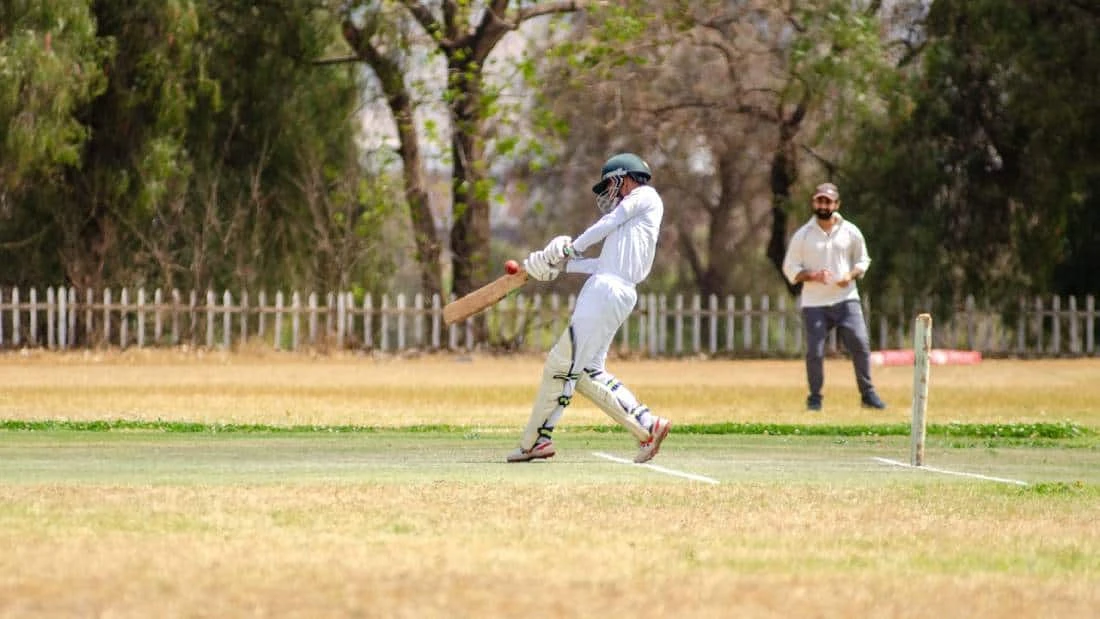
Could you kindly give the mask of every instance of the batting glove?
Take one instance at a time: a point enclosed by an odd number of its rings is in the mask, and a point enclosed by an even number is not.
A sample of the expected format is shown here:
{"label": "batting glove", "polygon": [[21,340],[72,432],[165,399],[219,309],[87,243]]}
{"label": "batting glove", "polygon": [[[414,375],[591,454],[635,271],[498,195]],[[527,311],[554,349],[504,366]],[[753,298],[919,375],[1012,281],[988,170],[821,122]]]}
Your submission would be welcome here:
{"label": "batting glove", "polygon": [[565,260],[567,257],[572,255],[572,239],[568,236],[563,235],[556,237],[550,241],[544,250],[546,256],[551,265],[555,265]]}
{"label": "batting glove", "polygon": [[532,252],[524,261],[524,267],[529,276],[539,281],[550,281],[556,278],[560,273],[560,269],[552,266],[546,256],[545,250]]}

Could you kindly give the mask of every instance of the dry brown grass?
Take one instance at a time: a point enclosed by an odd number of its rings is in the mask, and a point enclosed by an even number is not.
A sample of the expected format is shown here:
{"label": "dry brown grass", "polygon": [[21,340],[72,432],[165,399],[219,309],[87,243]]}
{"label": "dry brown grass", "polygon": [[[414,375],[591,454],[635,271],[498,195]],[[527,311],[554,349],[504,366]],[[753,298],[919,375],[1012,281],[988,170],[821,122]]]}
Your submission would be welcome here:
{"label": "dry brown grass", "polygon": [[[707,486],[664,484],[618,487],[548,483],[535,488],[499,482],[225,487],[0,487],[4,553],[0,558],[0,616],[405,617],[508,617],[532,612],[551,617],[1086,617],[1100,607],[1097,568],[1100,538],[1089,506],[947,485],[922,492],[909,488],[876,489],[757,485]],[[33,519],[11,515],[13,504],[33,514]]]}
{"label": "dry brown grass", "polygon": [[[615,617],[1093,617],[1100,613],[1100,503],[1094,490],[1043,493],[992,484],[926,479],[920,482],[735,482],[712,486],[638,477],[640,483],[578,481],[569,461],[529,466],[517,481],[504,466],[488,478],[453,480],[261,483],[50,483],[0,478],[0,617]],[[478,424],[516,430],[525,418],[542,359],[503,357],[392,359],[129,352],[125,354],[0,356],[0,419],[151,419],[286,424]],[[804,413],[802,365],[795,361],[619,361],[610,366],[653,407],[683,422],[747,421],[857,423],[906,420],[912,376],[909,368],[879,368],[875,377],[892,408],[885,414],[859,410],[847,362],[829,362],[826,412],[818,418]],[[1100,428],[1100,361],[986,362],[977,367],[933,367],[930,421],[1071,421]],[[566,423],[608,423],[584,404],[571,412]]]}
{"label": "dry brown grass", "polygon": [[[541,370],[541,356],[426,356],[416,360],[351,356],[247,355],[133,351],[122,354],[100,353],[9,355],[0,357],[0,419],[157,419],[205,422],[401,426],[416,424],[470,424],[513,427],[523,422]],[[801,361],[612,361],[608,366],[652,408],[682,423],[769,421],[780,423],[866,423],[908,420],[913,373],[909,367],[875,368],[874,379],[892,408],[886,413],[860,410],[850,364],[844,360],[829,360],[826,372],[826,413],[809,420],[804,410],[804,375]],[[1036,361],[987,361],[977,366],[945,366],[932,368],[929,422],[1024,422],[1069,420],[1100,428],[1100,359]],[[606,418],[580,397],[566,419],[571,423],[606,423]]]}

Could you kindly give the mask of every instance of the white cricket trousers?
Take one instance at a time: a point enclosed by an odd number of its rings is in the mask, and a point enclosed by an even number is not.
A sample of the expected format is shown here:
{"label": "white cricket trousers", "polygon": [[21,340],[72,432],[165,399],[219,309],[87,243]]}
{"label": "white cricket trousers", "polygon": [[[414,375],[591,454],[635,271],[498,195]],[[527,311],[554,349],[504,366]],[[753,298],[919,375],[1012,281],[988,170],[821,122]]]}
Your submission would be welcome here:
{"label": "white cricket trousers", "polygon": [[520,444],[523,449],[530,449],[541,435],[547,437],[559,421],[582,380],[581,391],[642,441],[648,437],[649,409],[639,404],[633,394],[604,369],[606,357],[615,335],[636,304],[637,294],[634,284],[613,275],[596,274],[589,277],[579,293],[569,326],[551,349],[545,362],[541,384]]}

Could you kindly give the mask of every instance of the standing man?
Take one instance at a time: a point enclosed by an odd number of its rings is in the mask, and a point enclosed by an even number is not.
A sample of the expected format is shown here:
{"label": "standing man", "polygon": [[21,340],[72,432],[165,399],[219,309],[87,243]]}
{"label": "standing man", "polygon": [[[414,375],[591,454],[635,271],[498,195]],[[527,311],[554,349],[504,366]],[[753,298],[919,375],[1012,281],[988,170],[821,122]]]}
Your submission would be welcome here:
{"label": "standing man", "polygon": [[[637,304],[636,285],[648,277],[654,258],[664,205],[657,191],[648,184],[651,178],[650,166],[634,153],[621,153],[608,159],[593,190],[602,217],[575,239],[558,235],[544,249],[531,253],[523,263],[529,275],[538,281],[551,281],[562,271],[589,275],[576,300],[570,323],[548,354],[532,411],[517,448],[507,456],[507,462],[522,462],[553,457],[556,453],[551,434],[577,390],[637,438],[639,446],[634,462],[647,462],[656,455],[671,426],[670,421],[652,414],[617,378],[605,370],[605,360],[615,334]],[[599,257],[585,258],[582,253],[600,241],[604,241]]]}
{"label": "standing man", "polygon": [[795,232],[790,241],[783,265],[783,272],[791,283],[803,283],[800,304],[806,338],[806,371],[809,389],[807,409],[814,412],[822,410],[824,374],[823,363],[828,332],[835,327],[851,357],[863,408],[885,409],[886,405],[877,394],[871,380],[869,339],[855,280],[865,273],[871,262],[861,230],[837,212],[840,205],[839,191],[833,183],[817,185],[811,201],[813,216]]}

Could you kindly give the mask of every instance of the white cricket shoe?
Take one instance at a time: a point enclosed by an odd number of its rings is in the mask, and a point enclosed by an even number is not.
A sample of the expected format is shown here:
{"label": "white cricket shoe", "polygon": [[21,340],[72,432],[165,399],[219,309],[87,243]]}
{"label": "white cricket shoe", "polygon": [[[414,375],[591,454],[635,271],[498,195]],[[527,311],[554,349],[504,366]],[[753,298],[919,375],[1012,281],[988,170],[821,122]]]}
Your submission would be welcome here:
{"label": "white cricket shoe", "polygon": [[553,457],[557,452],[551,440],[540,438],[530,450],[525,450],[521,448],[517,448],[507,456],[507,462],[513,463],[522,462],[526,462],[538,459],[545,459]]}
{"label": "white cricket shoe", "polygon": [[644,463],[649,461],[657,454],[664,439],[668,436],[671,426],[671,422],[665,418],[657,417],[653,423],[650,430],[650,440],[640,443],[638,452],[634,460],[635,463]]}

